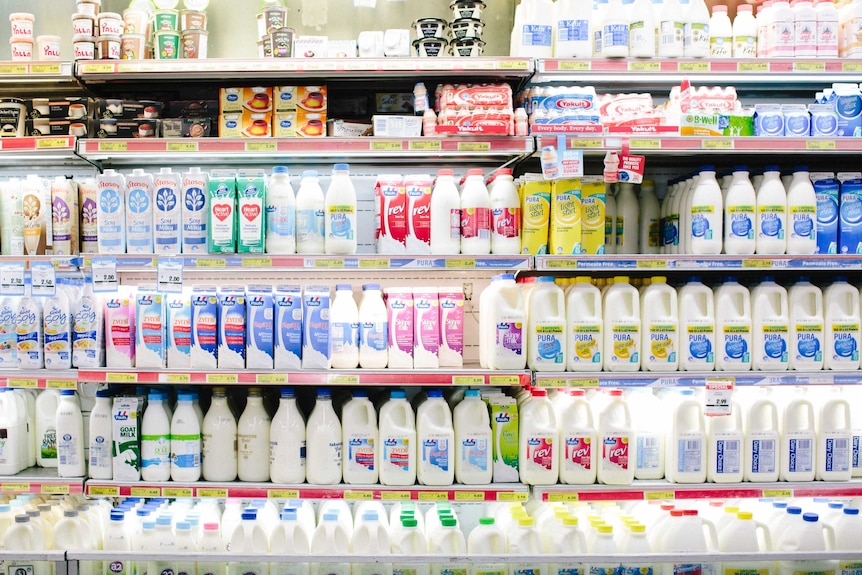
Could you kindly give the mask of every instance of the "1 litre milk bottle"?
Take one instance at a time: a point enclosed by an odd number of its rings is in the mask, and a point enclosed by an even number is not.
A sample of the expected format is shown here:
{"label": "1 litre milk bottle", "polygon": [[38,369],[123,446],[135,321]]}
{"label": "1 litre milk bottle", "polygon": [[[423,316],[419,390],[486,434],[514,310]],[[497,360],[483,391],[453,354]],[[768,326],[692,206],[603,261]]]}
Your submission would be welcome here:
{"label": "1 litre milk bottle", "polygon": [[454,480],[454,431],[451,411],[440,390],[429,390],[427,399],[418,407],[416,415],[417,431],[417,446],[421,452],[417,458],[417,479],[421,485],[451,485]]}
{"label": "1 litre milk bottle", "polygon": [[176,254],[181,252],[182,218],[181,197],[181,185],[180,176],[167,167],[161,169],[153,178],[154,199],[153,222],[154,249],[156,254]]}
{"label": "1 litre milk bottle", "polygon": [[630,285],[628,276],[614,277],[614,284],[609,286],[603,297],[604,321],[604,370],[609,371],[639,371],[640,364],[641,318],[639,296],[637,289]]}
{"label": "1 litre milk bottle", "polygon": [[850,404],[844,399],[831,399],[824,402],[821,408],[818,423],[818,430],[816,480],[821,481],[849,481],[852,475],[851,462],[852,440]]}
{"label": "1 litre milk bottle", "polygon": [[559,437],[553,407],[544,389],[532,389],[530,398],[522,405],[519,415],[520,426],[519,441],[519,460],[520,482],[530,485],[544,485],[557,483],[559,472]]}
{"label": "1 litre milk bottle", "polygon": [[593,484],[596,480],[598,450],[597,439],[591,406],[584,397],[584,390],[571,390],[571,400],[557,420],[561,448],[560,457],[560,482],[567,484]]}
{"label": "1 litre milk bottle", "polygon": [[826,307],[825,320],[824,353],[823,368],[834,370],[858,370],[860,353],[860,309],[859,290],[847,283],[846,278],[836,277],[834,282],[826,289],[823,298]]}
{"label": "1 litre milk bottle", "polygon": [[141,476],[144,481],[169,481],[171,473],[170,452],[171,419],[164,404],[164,396],[156,391],[148,394],[148,401],[141,425]]}
{"label": "1 litre milk bottle", "polygon": [[113,426],[111,394],[109,390],[97,390],[95,405],[89,416],[88,476],[95,479],[112,479],[113,475],[112,450],[112,430]]}
{"label": "1 litre milk bottle", "polygon": [[177,397],[177,406],[171,421],[170,450],[170,473],[172,481],[185,482],[194,482],[199,480],[201,475],[201,428],[199,420],[193,406],[193,395],[189,393],[179,393]]}
{"label": "1 litre milk bottle", "polygon": [[237,422],[229,406],[225,388],[214,387],[211,404],[204,418],[202,428],[202,478],[207,481],[234,481],[237,476]]}
{"label": "1 litre milk bottle", "polygon": [[[795,255],[808,255],[816,253],[817,248],[816,228],[817,224],[817,202],[815,192],[811,182],[807,166],[801,166],[794,169],[793,178],[787,192],[787,216],[788,226],[787,253]],[[812,26],[816,26],[815,22],[811,22]],[[801,25],[797,21],[797,26]]]}
{"label": "1 litre milk bottle", "polygon": [[[692,194],[691,207],[686,213],[691,219],[690,228],[686,228],[686,233],[690,235],[690,248],[689,253],[700,255],[721,253],[722,245],[722,233],[723,211],[721,190],[715,178],[715,171],[713,166],[703,166],[701,170],[697,186]],[[703,30],[696,29],[693,33],[696,37],[703,34]],[[698,0],[693,0],[693,7],[689,11],[694,10]],[[695,57],[705,57],[696,55],[687,53],[686,56]],[[703,1],[699,0],[699,5],[703,6]],[[690,24],[686,23],[687,32]],[[706,43],[708,50],[708,37]]]}
{"label": "1 litre milk bottle", "polygon": [[680,346],[680,369],[686,371],[713,371],[715,363],[715,310],[712,290],[699,281],[699,278],[690,278],[688,282],[679,289],[679,310],[680,330],[682,342]]}
{"label": "1 litre milk bottle", "polygon": [[332,178],[326,194],[324,207],[325,213],[324,223],[325,241],[325,254],[348,255],[355,254],[357,249],[357,233],[356,193],[351,179],[348,164],[334,164]]}
{"label": "1 litre milk bottle", "polygon": [[753,326],[753,344],[752,367],[756,370],[786,370],[788,366],[789,313],[787,291],[781,286],[777,284],[771,276],[766,276],[761,283],[752,290]]}
{"label": "1 litre milk bottle", "polygon": [[416,482],[417,454],[415,416],[410,404],[406,399],[405,393],[400,390],[393,390],[390,394],[390,399],[381,407],[379,415],[379,427],[381,448],[379,478],[382,485],[412,485]]}
{"label": "1 litre milk bottle", "polygon": [[245,408],[237,423],[238,478],[241,481],[270,481],[270,439],[271,419],[264,406],[260,388],[252,387],[249,391]]}
{"label": "1 litre milk bottle", "polygon": [[355,390],[352,398],[342,408],[342,424],[343,434],[342,459],[343,481],[348,484],[376,484],[379,476],[379,466],[380,444],[376,410],[364,390]]}
{"label": "1 litre milk bottle", "polygon": [[306,474],[308,482],[312,484],[328,485],[340,483],[342,479],[342,452],[343,446],[342,427],[334,410],[329,388],[318,388],[315,406],[308,420],[306,430]]}
{"label": "1 litre milk bottle", "polygon": [[815,412],[811,402],[803,398],[796,398],[787,403],[784,407],[783,420],[781,429],[780,464],[779,481],[814,481],[815,475],[816,455],[815,451],[817,444]]}
{"label": "1 litre milk bottle", "polygon": [[481,169],[470,169],[461,192],[461,254],[482,255],[491,253],[491,200]]}
{"label": "1 litre milk bottle", "polygon": [[749,179],[749,173],[746,166],[738,166],[734,168],[732,181],[726,196],[724,204],[725,214],[724,253],[731,255],[750,255],[755,253],[755,223],[757,215],[757,208],[755,191]]}
{"label": "1 litre milk bottle", "polygon": [[482,485],[491,483],[493,471],[492,464],[492,435],[488,407],[481,398],[479,390],[466,390],[464,399],[455,407],[453,416],[455,437],[454,452],[455,482],[463,484]]}
{"label": "1 litre milk bottle", "polygon": [[813,285],[805,278],[801,278],[798,282],[791,287],[788,292],[790,310],[789,355],[789,368],[797,370],[820,370],[823,366],[825,348],[824,331],[823,295],[819,287]]}
{"label": "1 litre milk bottle", "polygon": [[767,166],[764,171],[763,182],[757,190],[756,249],[756,253],[760,255],[785,254],[787,246],[787,198],[786,191],[780,177],[778,166]]}
{"label": "1 litre milk bottle", "polygon": [[504,168],[495,172],[489,191],[491,211],[491,253],[498,255],[515,255],[520,253],[521,247],[520,229],[521,221],[521,215],[520,200],[517,189],[513,183],[512,170],[508,168]]}
{"label": "1 litre milk bottle", "polygon": [[635,463],[631,449],[636,443],[629,410],[620,390],[609,390],[610,400],[599,415],[598,436],[598,443],[597,448],[601,450],[598,460],[597,479],[599,483],[614,485],[630,485],[634,479]]}
{"label": "1 litre milk bottle", "polygon": [[778,409],[774,402],[767,399],[758,399],[749,405],[745,428],[745,443],[743,447],[744,460],[744,480],[751,482],[774,482],[778,480],[779,474],[780,451],[778,450],[779,432]]}
{"label": "1 litre milk bottle", "polygon": [[535,371],[565,371],[567,346],[566,335],[567,330],[565,294],[555,283],[554,277],[542,276],[536,279],[536,283],[527,296],[526,308],[528,320],[527,337],[528,368]]}
{"label": "1 litre milk bottle", "polygon": [[676,371],[679,364],[680,339],[677,291],[666,283],[666,278],[662,276],[653,276],[641,296],[642,323],[641,327],[642,369],[646,371]]}
{"label": "1 litre milk bottle", "polygon": [[670,416],[672,420],[671,432],[667,435],[666,460],[665,476],[669,481],[677,483],[705,483],[707,472],[707,460],[706,437],[704,417],[700,402],[694,398],[693,390],[682,390],[682,396],[676,400],[674,407],[670,411]]}
{"label": "1 litre milk bottle", "polygon": [[743,481],[743,450],[744,438],[742,409],[738,403],[732,402],[730,415],[720,415],[707,418],[707,481],[717,483],[738,483]]}
{"label": "1 litre milk bottle", "polygon": [[455,183],[454,174],[452,170],[445,169],[438,171],[436,182],[431,197],[431,253],[446,255],[459,254],[461,249],[461,232],[460,228],[461,216],[461,201],[459,191]]}
{"label": "1 litre milk bottle", "polygon": [[575,283],[569,287],[566,295],[567,333],[568,346],[567,355],[567,371],[594,371],[600,369],[602,362],[602,348],[604,344],[603,336],[602,297],[600,290],[591,284],[591,278],[582,276],[574,278]]}
{"label": "1 litre milk bottle", "polygon": [[266,252],[276,254],[291,254],[296,252],[296,201],[293,189],[290,183],[288,169],[283,166],[275,166],[266,188],[266,208],[265,238]]}
{"label": "1 litre milk bottle", "polygon": [[732,25],[727,13],[727,6],[712,6],[712,16],[709,23],[709,34],[710,52],[709,57],[715,59],[732,57],[733,43],[733,38]]}
{"label": "1 litre milk bottle", "polygon": [[277,484],[289,484],[304,483],[306,476],[306,427],[304,419],[297,406],[294,388],[282,388],[278,409],[272,419],[270,434],[270,480]]}
{"label": "1 litre milk bottle", "polygon": [[324,254],[324,233],[325,197],[318,179],[318,172],[313,170],[307,170],[302,173],[300,186],[296,196],[296,251],[300,254]]}

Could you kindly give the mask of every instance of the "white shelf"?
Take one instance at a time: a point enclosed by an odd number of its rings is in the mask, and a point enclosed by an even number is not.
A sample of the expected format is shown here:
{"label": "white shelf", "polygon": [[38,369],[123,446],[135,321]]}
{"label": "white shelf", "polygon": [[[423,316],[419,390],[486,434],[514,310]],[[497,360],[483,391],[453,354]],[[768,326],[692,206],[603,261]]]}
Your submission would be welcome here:
{"label": "white shelf", "polygon": [[541,271],[592,271],[615,272],[635,272],[644,273],[670,271],[737,271],[742,274],[763,271],[839,271],[854,272],[862,268],[862,256],[854,255],[823,255],[801,256],[787,255],[753,256],[729,256],[657,255],[600,255],[586,256],[545,255],[535,256],[535,269]]}
{"label": "white shelf", "polygon": [[609,388],[632,387],[702,387],[710,380],[733,380],[737,386],[771,385],[854,385],[862,383],[862,374],[859,370],[849,371],[832,371],[825,370],[809,372],[798,371],[744,372],[725,372],[721,371],[693,372],[680,371],[674,372],[651,372],[647,371],[627,372],[563,372],[553,373],[543,372],[535,373],[535,386],[547,388]]}

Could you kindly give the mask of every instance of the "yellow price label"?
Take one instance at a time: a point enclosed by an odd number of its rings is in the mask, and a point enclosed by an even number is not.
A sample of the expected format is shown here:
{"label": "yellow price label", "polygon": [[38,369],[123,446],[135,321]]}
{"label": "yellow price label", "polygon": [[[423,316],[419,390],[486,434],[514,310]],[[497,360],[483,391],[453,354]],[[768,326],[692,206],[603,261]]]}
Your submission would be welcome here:
{"label": "yellow price label", "polygon": [[520,502],[527,501],[528,497],[528,493],[519,491],[517,492],[498,492],[496,495],[496,501],[513,502]]}
{"label": "yellow price label", "polygon": [[27,66],[19,64],[7,64],[5,65],[0,65],[0,75],[25,75],[27,72]]}
{"label": "yellow price label", "polygon": [[74,379],[50,379],[46,381],[46,389],[77,389],[77,381]]}
{"label": "yellow price label", "polygon": [[528,70],[528,60],[502,60],[497,63],[497,70]]}
{"label": "yellow price label", "polygon": [[644,499],[648,501],[659,500],[671,500],[675,499],[675,493],[672,491],[652,491],[644,493]]}
{"label": "yellow price label", "polygon": [[772,269],[772,260],[764,259],[744,259],[742,262],[742,268],[763,269]]}
{"label": "yellow price label", "polygon": [[157,487],[132,487],[130,490],[131,496],[136,497],[160,497],[161,493],[161,489]]}
{"label": "yellow price label", "polygon": [[228,489],[212,488],[197,488],[196,491],[196,496],[202,498],[226,498],[228,495]]}
{"label": "yellow price label", "polygon": [[806,150],[836,150],[836,140],[806,140]]}
{"label": "yellow price label", "polygon": [[637,268],[642,269],[667,269],[667,260],[659,259],[648,259],[646,260],[637,260]]}
{"label": "yellow price label", "polygon": [[660,62],[656,61],[633,61],[628,63],[628,71],[647,72],[657,72],[661,71],[661,66]]}
{"label": "yellow price label", "polygon": [[165,487],[161,489],[161,497],[186,498],[193,496],[193,488],[185,488]]}
{"label": "yellow price label", "polygon": [[770,490],[763,490],[762,497],[771,498],[791,498],[795,495],[792,489],[772,489]]}
{"label": "yellow price label", "polygon": [[83,75],[86,74],[101,74],[114,72],[115,66],[111,63],[90,63],[84,64],[78,63],[78,72]]}
{"label": "yellow price label", "polygon": [[272,141],[268,142],[245,142],[245,150],[249,152],[277,152],[277,143]]}
{"label": "yellow price label", "polygon": [[272,258],[268,257],[257,257],[255,258],[244,258],[242,261],[242,267],[253,268],[272,268]]}
{"label": "yellow price label", "polygon": [[344,267],[344,258],[319,258],[314,261],[314,267],[324,269],[339,269]]}
{"label": "yellow price label", "polygon": [[166,145],[166,150],[169,152],[198,152],[198,142],[168,142]]}
{"label": "yellow price label", "polygon": [[365,491],[345,490],[343,494],[343,499],[348,500],[361,500],[365,501],[374,499],[374,495],[373,491]]}
{"label": "yellow price label", "polygon": [[552,259],[548,260],[545,260],[545,264],[548,269],[577,269],[578,265],[577,260],[567,259]]}
{"label": "yellow price label", "polygon": [[794,62],[793,67],[794,71],[815,72],[826,72],[826,67],[825,62]]}
{"label": "yellow price label", "polygon": [[733,140],[727,139],[715,139],[705,138],[701,144],[702,149],[734,149],[734,144]]}
{"label": "yellow price label", "polygon": [[705,72],[709,71],[709,66],[708,62],[702,61],[695,62],[678,62],[678,71],[691,72]]}
{"label": "yellow price label", "polygon": [[509,386],[516,385],[520,385],[520,380],[519,376],[501,376],[493,375],[488,378],[490,385]]}
{"label": "yellow price label", "polygon": [[238,383],[238,374],[230,374],[208,373],[206,376],[206,382],[209,384],[234,384]]}
{"label": "yellow price label", "polygon": [[445,268],[476,268],[476,262],[475,258],[454,258],[445,260]]}
{"label": "yellow price label", "polygon": [[68,146],[68,138],[39,138],[36,142],[36,149],[57,149],[64,148]]}
{"label": "yellow price label", "polygon": [[581,139],[577,138],[573,140],[572,144],[578,148],[586,148],[593,149],[600,148],[604,147],[604,143],[602,139]]}
{"label": "yellow price label", "polygon": [[109,141],[99,141],[98,144],[98,152],[124,152],[128,151],[128,143],[124,141],[113,142]]}
{"label": "yellow price label", "polygon": [[61,65],[58,63],[48,63],[46,64],[31,64],[29,69],[30,74],[47,74],[52,75],[61,73]]}
{"label": "yellow price label", "polygon": [[288,375],[285,373],[281,373],[279,374],[256,374],[256,383],[261,384],[288,384]]}
{"label": "yellow price label", "polygon": [[411,499],[411,495],[409,491],[381,491],[381,500],[402,501],[408,501]]}
{"label": "yellow price label", "polygon": [[2,491],[7,493],[12,492],[20,493],[21,492],[29,492],[31,487],[30,483],[2,483]]}
{"label": "yellow price label", "polygon": [[650,149],[661,149],[661,141],[658,139],[631,139],[630,144],[631,148]]}
{"label": "yellow price label", "polygon": [[120,494],[120,490],[118,486],[93,486],[87,485],[87,491],[88,495],[93,496],[101,496],[118,497]]}
{"label": "yellow price label", "polygon": [[328,384],[333,385],[358,385],[360,381],[359,375],[328,375],[327,380]]}
{"label": "yellow price label", "polygon": [[547,388],[563,388],[568,387],[568,379],[564,378],[540,378],[542,379],[537,379],[537,383],[540,387]]}
{"label": "yellow price label", "polygon": [[270,489],[269,489],[267,492],[267,497],[271,499],[297,499],[299,496],[299,490]]}
{"label": "yellow price label", "polygon": [[442,147],[442,143],[438,140],[430,140],[428,141],[410,141],[408,144],[408,150],[413,151],[441,151]]}
{"label": "yellow price label", "polygon": [[485,500],[485,493],[480,491],[455,491],[454,496],[455,501],[474,502],[480,502]]}
{"label": "yellow price label", "polygon": [[418,499],[421,501],[447,501],[449,498],[448,492],[444,491],[418,491]]}
{"label": "yellow price label", "polygon": [[9,378],[7,381],[7,387],[12,388],[34,389],[38,388],[38,380],[30,378]]}
{"label": "yellow price label", "polygon": [[224,258],[201,258],[196,260],[196,267],[201,268],[225,268],[227,265],[227,260]]}
{"label": "yellow price label", "polygon": [[457,375],[452,377],[452,385],[461,385],[468,386],[483,385],[485,381],[484,376],[471,376]]}
{"label": "yellow price label", "polygon": [[599,379],[595,378],[572,378],[568,380],[568,387],[583,388],[597,388],[600,384]]}
{"label": "yellow price label", "polygon": [[379,258],[377,259],[370,259],[366,260],[364,259],[359,261],[359,267],[366,269],[372,269],[389,268],[390,264],[390,259]]}
{"label": "yellow price label", "polygon": [[842,72],[862,72],[862,62],[842,62]]}
{"label": "yellow price label", "polygon": [[737,72],[769,72],[769,67],[768,62],[739,62],[737,65]]}
{"label": "yellow price label", "polygon": [[401,141],[372,141],[370,144],[370,151],[380,151],[384,152],[401,151],[403,146]]}
{"label": "yellow price label", "polygon": [[579,502],[579,493],[548,493],[548,502]]}
{"label": "yellow price label", "polygon": [[190,383],[191,379],[191,375],[187,373],[168,373],[166,374],[161,374],[165,376],[164,377],[165,383],[174,384],[186,384]]}
{"label": "yellow price label", "polygon": [[41,494],[60,494],[65,495],[69,494],[71,490],[70,486],[67,482],[66,484],[42,484],[40,490]]}
{"label": "yellow price label", "polygon": [[489,152],[491,149],[491,144],[488,142],[458,142],[458,152]]}
{"label": "yellow price label", "polygon": [[136,383],[138,380],[138,373],[108,372],[105,378],[107,382],[112,383]]}
{"label": "yellow price label", "polygon": [[567,61],[562,61],[558,63],[558,70],[563,71],[587,71],[591,70],[591,62],[582,60],[574,61],[569,60]]}

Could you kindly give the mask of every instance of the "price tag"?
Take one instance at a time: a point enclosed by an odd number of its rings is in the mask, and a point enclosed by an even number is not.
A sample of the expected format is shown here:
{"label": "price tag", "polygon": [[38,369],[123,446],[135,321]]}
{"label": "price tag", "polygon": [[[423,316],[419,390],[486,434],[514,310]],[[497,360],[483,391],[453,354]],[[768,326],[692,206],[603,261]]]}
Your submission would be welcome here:
{"label": "price tag", "polygon": [[34,64],[36,63],[30,65],[30,73],[38,75],[39,74],[51,74],[53,75],[60,74],[61,70],[61,65],[58,63],[48,64],[50,63],[42,64]]}
{"label": "price tag", "polygon": [[490,152],[491,148],[490,142],[459,142],[457,147],[459,152]]}
{"label": "price tag", "polygon": [[87,485],[87,494],[91,496],[109,496],[118,497],[120,494],[120,490],[118,486],[93,486]]}
{"label": "price tag", "polygon": [[66,495],[70,493],[70,484],[66,483],[67,484],[42,484],[40,490],[41,494],[57,494]]}
{"label": "price tag", "polygon": [[93,293],[106,292],[114,292],[118,291],[118,278],[116,258],[112,257],[96,257],[91,261],[91,266],[93,289]]}
{"label": "price tag", "polygon": [[694,62],[678,62],[678,70],[684,72],[705,72],[709,71],[709,66],[708,62],[702,61],[698,61]]}
{"label": "price tag", "polygon": [[630,139],[630,145],[632,149],[661,149],[661,141],[657,139]]}
{"label": "price tag", "polygon": [[599,379],[595,378],[572,378],[568,380],[568,387],[577,388],[597,388],[601,385]]}
{"label": "price tag", "polygon": [[69,141],[65,138],[39,138],[36,142],[36,149],[56,149],[65,148],[69,146]]}
{"label": "price tag", "polygon": [[5,262],[0,265],[0,293],[4,295],[23,296],[25,292],[24,289],[25,282],[24,278],[25,270],[25,266],[23,262]]}
{"label": "price tag", "polygon": [[466,376],[462,375],[458,376],[452,376],[452,385],[478,386],[483,385],[485,381],[484,376]]}
{"label": "price tag", "polygon": [[245,147],[246,151],[251,152],[277,152],[277,146],[276,142],[246,142]]}
{"label": "price tag", "polygon": [[537,379],[537,383],[540,387],[545,388],[554,388],[559,389],[568,387],[569,379],[562,377],[564,378],[547,378]]}
{"label": "price tag", "polygon": [[168,142],[166,148],[167,152],[198,152],[198,142]]}
{"label": "price tag", "polygon": [[197,258],[195,264],[197,268],[225,268],[227,265],[227,260],[224,258]]}
{"label": "price tag", "polygon": [[299,490],[270,489],[267,492],[267,497],[270,499],[295,499],[299,498]]}
{"label": "price tag", "polygon": [[601,139],[578,139],[574,141],[579,148],[591,149],[600,148],[604,147],[604,141]]}
{"label": "price tag", "polygon": [[18,493],[24,493],[29,492],[31,487],[29,483],[3,483],[2,486],[2,492],[7,493],[13,492]]}
{"label": "price tag", "polygon": [[569,60],[559,62],[558,66],[558,70],[563,71],[589,71],[591,68],[591,61],[580,60],[574,61]]}
{"label": "price tag", "polygon": [[502,60],[498,62],[497,67],[500,70],[528,70],[528,60]]}
{"label": "price tag", "polygon": [[437,140],[430,140],[428,141],[410,141],[408,145],[408,150],[413,151],[441,151],[442,147],[441,141]]}
{"label": "price tag", "polygon": [[768,62],[739,62],[737,65],[737,72],[769,72],[769,66]]}
{"label": "price tag", "polygon": [[794,71],[803,72],[826,72],[826,66],[825,62],[795,62],[793,66]]}
{"label": "price tag", "polygon": [[360,375],[327,375],[327,383],[330,385],[358,385],[360,382]]}
{"label": "price tag", "polygon": [[77,379],[47,379],[46,382],[46,389],[77,389]]}
{"label": "price tag", "polygon": [[128,151],[128,143],[124,141],[113,142],[107,141],[99,141],[98,144],[98,152],[124,152]]}
{"label": "price tag", "polygon": [[466,501],[479,502],[484,501],[485,497],[485,493],[480,491],[455,491],[454,495],[455,497],[455,501]]}
{"label": "price tag", "polygon": [[161,497],[182,498],[189,498],[193,496],[193,488],[168,488],[166,487],[161,489]]}
{"label": "price tag", "polygon": [[38,389],[38,379],[30,378],[8,378],[6,387],[10,388],[25,389]]}
{"label": "price tag", "polygon": [[189,384],[191,381],[191,374],[187,373],[169,373],[165,374],[160,374],[160,382],[172,384]]}
{"label": "price tag", "polygon": [[527,501],[528,497],[527,492],[498,492],[496,495],[496,500],[509,502],[514,501]]}
{"label": "price tag", "polygon": [[0,75],[23,75],[27,73],[27,66],[22,64],[5,64],[0,66]]}
{"label": "price tag", "polygon": [[734,144],[733,140],[725,139],[709,139],[707,138],[702,141],[701,145],[702,149],[734,149]]}
{"label": "price tag", "polygon": [[36,296],[47,297],[53,297],[56,293],[56,283],[55,268],[51,262],[32,262],[31,267],[32,295]]}
{"label": "price tag", "polygon": [[136,497],[160,497],[161,493],[161,489],[157,487],[131,487],[130,490],[131,496]]}
{"label": "price tag", "polygon": [[374,151],[393,152],[402,150],[402,141],[372,141],[370,144],[370,150]]}
{"label": "price tag", "polygon": [[742,262],[742,268],[772,269],[772,260],[764,259],[744,259]]}
{"label": "price tag", "polygon": [[650,259],[648,260],[637,260],[637,268],[642,269],[667,269],[667,260],[659,259]]}
{"label": "price tag", "polygon": [[497,376],[493,375],[489,377],[489,384],[496,386],[511,386],[520,384],[520,380],[519,376]]}
{"label": "price tag", "polygon": [[411,499],[411,495],[409,491],[381,491],[381,500],[400,501],[408,501]]}
{"label": "price tag", "polygon": [[288,376],[285,372],[280,374],[257,374],[255,379],[258,384],[288,384]]}
{"label": "price tag", "polygon": [[579,493],[548,493],[548,502],[579,502]]}
{"label": "price tag", "polygon": [[198,488],[196,491],[196,496],[202,498],[206,497],[213,498],[226,498],[228,494],[228,489],[206,488]]}
{"label": "price tag", "polygon": [[806,140],[806,150],[836,150],[836,140]]}
{"label": "price tag", "polygon": [[345,490],[342,497],[346,500],[374,500],[374,491],[365,491]]}
{"label": "price tag", "polygon": [[364,259],[359,261],[359,269],[388,269],[390,266],[390,260],[383,258],[379,258],[377,259]]}
{"label": "price tag", "polygon": [[727,416],[732,414],[732,396],[735,383],[735,379],[731,378],[706,378],[705,406],[704,413],[707,416]]}
{"label": "price tag", "polygon": [[444,491],[418,491],[418,499],[421,501],[446,501],[450,498],[448,492]]}
{"label": "price tag", "polygon": [[628,63],[628,67],[629,71],[650,72],[657,72],[661,71],[661,63],[657,61],[633,61]]}
{"label": "price tag", "polygon": [[313,260],[313,268],[335,269],[339,269],[344,267],[344,258],[318,258]]}
{"label": "price tag", "polygon": [[771,490],[763,490],[762,496],[766,498],[793,498],[794,494],[793,490],[789,489],[775,489]]}
{"label": "price tag", "polygon": [[247,268],[272,268],[272,258],[268,257],[259,257],[257,258],[244,258],[242,261],[242,267]]}
{"label": "price tag", "polygon": [[644,499],[648,501],[653,501],[655,500],[660,501],[671,500],[675,499],[675,493],[672,491],[653,491],[649,492],[644,492]]}
{"label": "price tag", "polygon": [[445,268],[466,268],[471,269],[476,267],[476,258],[453,258],[445,260]]}
{"label": "price tag", "polygon": [[158,289],[163,292],[170,293],[178,293],[182,291],[183,285],[183,260],[179,259],[170,259],[167,258],[158,260]]}
{"label": "price tag", "polygon": [[118,372],[110,372],[105,374],[105,381],[109,383],[137,383],[138,379],[138,373]]}
{"label": "price tag", "polygon": [[207,373],[206,376],[206,383],[211,384],[238,384],[238,375],[235,373],[232,374],[228,373],[224,374],[214,373]]}

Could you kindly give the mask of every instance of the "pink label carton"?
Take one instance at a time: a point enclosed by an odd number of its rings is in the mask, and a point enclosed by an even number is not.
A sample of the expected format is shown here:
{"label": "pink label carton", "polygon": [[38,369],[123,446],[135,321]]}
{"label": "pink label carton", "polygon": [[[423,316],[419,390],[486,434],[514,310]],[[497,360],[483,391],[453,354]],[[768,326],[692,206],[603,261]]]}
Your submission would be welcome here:
{"label": "pink label carton", "polygon": [[389,331],[389,360],[388,367],[395,369],[411,369],[415,366],[413,357],[414,349],[414,309],[413,294],[410,288],[387,288],[385,291]]}
{"label": "pink label carton", "polygon": [[440,324],[439,302],[437,288],[432,287],[428,288],[413,288],[414,316],[413,324],[414,330],[414,368],[439,368]]}
{"label": "pink label carton", "polygon": [[463,367],[464,315],[464,292],[457,288],[442,288],[438,291],[440,323],[440,332],[439,363],[440,367]]}

